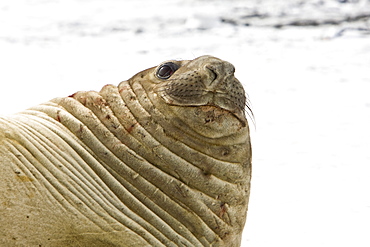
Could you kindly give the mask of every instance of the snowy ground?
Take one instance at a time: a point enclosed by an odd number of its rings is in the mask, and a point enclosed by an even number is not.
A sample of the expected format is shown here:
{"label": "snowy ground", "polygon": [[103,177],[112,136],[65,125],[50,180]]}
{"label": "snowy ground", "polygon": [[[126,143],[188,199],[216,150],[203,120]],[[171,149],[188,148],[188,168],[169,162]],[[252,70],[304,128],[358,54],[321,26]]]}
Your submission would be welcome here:
{"label": "snowy ground", "polygon": [[[370,51],[369,18],[351,18],[370,14],[370,1],[318,1],[231,0],[227,1],[175,0],[137,1],[99,0],[19,0],[0,2],[0,114],[10,114],[59,96],[67,96],[79,90],[98,90],[105,84],[117,84],[142,70],[169,59],[191,59],[204,54],[213,55],[233,63],[237,70],[236,75],[243,83],[251,99],[256,119],[256,129],[252,125],[254,156],[253,181],[249,213],[242,246],[253,247],[268,247],[275,246],[296,247],[347,246],[370,247]],[[336,25],[326,25],[299,27],[297,23],[322,24],[334,19]],[[357,20],[349,23],[344,20]]]}

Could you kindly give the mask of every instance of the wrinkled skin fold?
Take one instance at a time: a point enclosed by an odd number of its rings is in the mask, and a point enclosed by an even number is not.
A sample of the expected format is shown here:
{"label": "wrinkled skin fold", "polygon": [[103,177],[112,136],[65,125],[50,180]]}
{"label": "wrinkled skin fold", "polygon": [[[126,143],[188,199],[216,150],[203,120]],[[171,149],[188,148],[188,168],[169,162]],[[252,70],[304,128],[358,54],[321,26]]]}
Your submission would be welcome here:
{"label": "wrinkled skin fold", "polygon": [[[166,61],[172,65],[168,68],[162,64],[139,73],[116,86],[106,84],[100,92],[78,92],[68,97],[57,98],[17,114],[0,118],[0,246],[240,246],[242,232],[246,218],[250,188],[251,168],[251,150],[248,123],[245,117],[245,93],[240,83],[234,76],[234,67],[229,63],[210,56],[204,56],[190,61]],[[168,78],[159,77],[167,69],[174,69]]]}

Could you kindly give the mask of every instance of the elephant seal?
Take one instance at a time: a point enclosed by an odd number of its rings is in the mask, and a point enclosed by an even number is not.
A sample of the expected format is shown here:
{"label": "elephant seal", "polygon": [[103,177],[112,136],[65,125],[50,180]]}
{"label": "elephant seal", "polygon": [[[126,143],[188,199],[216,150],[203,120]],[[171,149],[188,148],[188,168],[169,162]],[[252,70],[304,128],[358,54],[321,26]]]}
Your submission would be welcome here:
{"label": "elephant seal", "polygon": [[240,246],[242,231],[246,220],[251,178],[251,148],[248,124],[245,115],[246,96],[241,84],[234,76],[234,67],[229,63],[211,56],[203,56],[189,61],[166,61],[158,66],[143,71],[116,86],[106,84],[100,92],[91,91],[78,92],[68,97],[57,98],[17,114],[0,118],[0,246]]}

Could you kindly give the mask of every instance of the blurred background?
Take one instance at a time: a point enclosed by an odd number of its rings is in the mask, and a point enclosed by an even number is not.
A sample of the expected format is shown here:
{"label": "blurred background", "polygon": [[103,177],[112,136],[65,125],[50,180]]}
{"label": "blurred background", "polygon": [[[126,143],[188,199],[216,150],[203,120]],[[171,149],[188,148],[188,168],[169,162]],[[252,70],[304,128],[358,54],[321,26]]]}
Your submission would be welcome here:
{"label": "blurred background", "polygon": [[105,84],[117,84],[140,71],[170,59],[191,59],[208,53],[235,64],[237,78],[243,83],[252,103],[256,124],[251,124],[253,151],[253,175],[250,205],[242,246],[253,247],[283,246],[288,247],[349,246],[370,247],[370,35],[370,0],[288,0],[284,1],[264,0],[134,0],[18,0],[0,2],[0,114],[11,114],[59,96],[67,96],[79,90],[99,90]]}

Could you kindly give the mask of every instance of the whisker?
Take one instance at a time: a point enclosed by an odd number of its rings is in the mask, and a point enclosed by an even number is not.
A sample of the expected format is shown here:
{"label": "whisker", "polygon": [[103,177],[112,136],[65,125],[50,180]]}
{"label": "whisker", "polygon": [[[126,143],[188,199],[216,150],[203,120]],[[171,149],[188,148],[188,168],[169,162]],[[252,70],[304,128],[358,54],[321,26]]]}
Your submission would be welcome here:
{"label": "whisker", "polygon": [[248,117],[252,122],[255,128],[256,128],[256,123],[254,114],[252,109],[251,102],[249,98],[249,96],[246,92],[245,95],[245,111]]}
{"label": "whisker", "polygon": [[246,102],[245,106],[246,108],[245,107],[245,112],[247,116],[247,118],[251,120],[256,130],[256,123],[255,116],[252,109],[251,105],[251,101],[250,103],[249,98]]}

